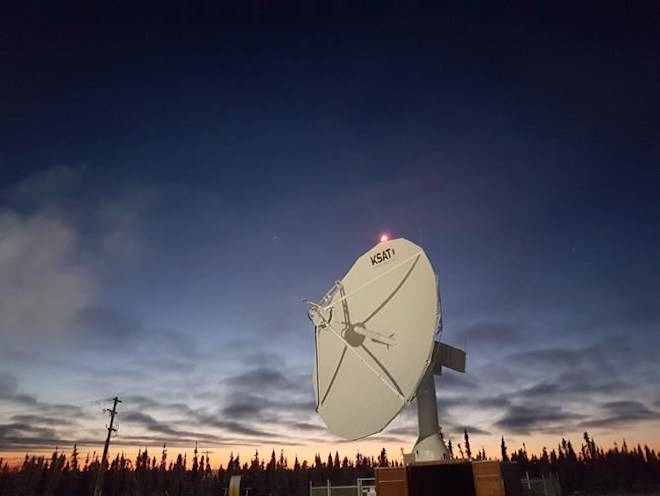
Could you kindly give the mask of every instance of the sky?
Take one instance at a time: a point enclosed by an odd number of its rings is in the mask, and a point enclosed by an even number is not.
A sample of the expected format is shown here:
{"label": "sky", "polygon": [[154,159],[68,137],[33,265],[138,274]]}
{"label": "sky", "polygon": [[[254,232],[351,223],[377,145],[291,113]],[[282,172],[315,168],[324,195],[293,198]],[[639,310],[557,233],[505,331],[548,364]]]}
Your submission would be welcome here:
{"label": "sky", "polygon": [[660,10],[655,2],[552,2],[502,6],[465,3],[440,7],[422,2],[291,2],[248,1],[233,5],[84,5],[68,10],[59,5],[22,5],[7,9],[0,24],[0,456],[15,457],[74,445],[98,452],[104,439],[110,397],[120,396],[119,429],[110,450],[192,450],[196,440],[218,464],[237,451],[243,457],[283,449],[290,459],[338,450],[343,454],[409,451],[417,434],[414,403],[380,435],[350,443],[328,434],[314,409],[312,379],[314,336],[302,298],[318,299],[384,231],[423,246],[438,273],[444,316],[443,340],[468,351],[467,374],[448,372],[435,380],[444,435],[457,443],[466,427],[474,444],[496,457],[502,434],[511,448],[553,446],[564,436],[578,443],[585,429],[605,444],[643,442],[660,449],[660,57]]}

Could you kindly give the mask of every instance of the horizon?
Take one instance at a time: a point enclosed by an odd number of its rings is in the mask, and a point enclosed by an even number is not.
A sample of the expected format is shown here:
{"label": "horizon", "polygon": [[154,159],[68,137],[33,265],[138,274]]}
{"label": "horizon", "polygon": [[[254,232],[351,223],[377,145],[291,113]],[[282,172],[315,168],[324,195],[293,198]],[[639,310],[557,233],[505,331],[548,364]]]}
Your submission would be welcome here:
{"label": "horizon", "polygon": [[[185,449],[151,445],[153,446],[133,447],[127,450],[118,448],[110,449],[108,455],[108,463],[118,457],[124,457],[133,460],[147,449],[151,458],[155,457],[160,462],[163,448],[166,449],[168,464],[173,463],[179,455],[186,456],[190,465],[196,449],[199,457],[207,457],[213,470],[226,469],[230,460],[240,458],[242,466],[250,463],[257,453],[261,460],[268,460],[274,452],[277,459],[282,455],[286,461],[289,469],[293,468],[295,461],[313,466],[315,457],[319,456],[324,464],[329,454],[334,460],[336,453],[341,461],[345,458],[354,463],[357,454],[373,459],[377,459],[382,450],[386,450],[389,461],[403,463],[401,451],[393,452],[383,445],[373,453],[357,450],[351,453],[343,452],[339,449],[327,452],[315,451],[312,455],[301,457],[297,452],[289,453],[286,448],[274,447],[263,449],[264,447],[252,447],[252,451],[241,455],[240,451],[228,451],[221,456],[201,446]],[[519,446],[513,446],[505,439],[508,456],[522,450],[530,457],[540,457],[545,448],[550,453],[556,453],[564,440],[572,445],[577,454],[584,445],[584,435],[578,440],[569,438],[558,438],[556,445],[542,446],[538,450],[530,449],[524,440]],[[1,454],[0,461],[9,465],[13,469],[19,468],[27,457],[43,457],[47,459],[55,452],[66,455],[68,460],[75,445],[71,445],[68,450],[57,447],[53,449],[41,448],[31,453],[15,454]],[[655,452],[659,452],[658,448],[645,442],[630,442],[624,438],[609,445],[604,445],[590,436],[597,446],[606,450],[619,449],[625,444],[629,450],[647,446]],[[94,448],[87,445],[76,445],[78,454],[80,460],[88,459],[89,463],[100,460],[104,445],[100,443]],[[501,459],[501,438],[494,453],[486,449],[484,444],[474,443],[476,438],[470,436],[470,443],[473,451],[484,450],[488,460]],[[455,458],[460,458],[458,445],[464,450],[464,437],[451,439]]]}
{"label": "horizon", "polygon": [[487,453],[498,453],[500,436],[534,452],[562,437],[579,439],[586,430],[607,447],[623,439],[660,449],[660,306],[658,302],[660,224],[660,67],[655,50],[660,9],[655,3],[450,6],[413,4],[278,6],[256,1],[240,6],[162,6],[157,15],[148,8],[98,5],[83,8],[10,6],[0,24],[4,39],[0,142],[0,457],[74,441],[104,444],[107,398],[121,397],[117,443],[136,453],[143,445],[202,446],[222,456],[270,446],[301,453],[411,449],[417,432],[414,401],[381,434],[349,443],[329,434],[315,409],[312,379],[315,335],[301,299],[318,300],[381,235],[407,238],[424,248],[438,275],[443,314],[443,341],[467,351],[467,374],[449,371],[436,378],[439,420],[447,439],[459,437],[465,427]]}

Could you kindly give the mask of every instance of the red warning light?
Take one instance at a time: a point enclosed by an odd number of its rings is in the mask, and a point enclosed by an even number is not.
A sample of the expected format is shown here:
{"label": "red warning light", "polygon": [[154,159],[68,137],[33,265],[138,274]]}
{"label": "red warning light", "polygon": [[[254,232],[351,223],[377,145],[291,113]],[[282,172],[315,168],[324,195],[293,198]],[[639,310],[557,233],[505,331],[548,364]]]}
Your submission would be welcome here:
{"label": "red warning light", "polygon": [[386,234],[382,234],[380,237],[380,242],[385,242],[389,240],[389,236]]}

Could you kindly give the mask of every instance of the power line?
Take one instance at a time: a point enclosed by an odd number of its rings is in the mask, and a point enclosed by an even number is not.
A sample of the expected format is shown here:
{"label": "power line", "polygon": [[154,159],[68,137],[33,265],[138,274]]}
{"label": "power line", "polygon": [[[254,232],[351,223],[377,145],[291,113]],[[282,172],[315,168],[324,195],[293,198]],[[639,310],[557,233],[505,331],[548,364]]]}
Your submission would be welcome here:
{"label": "power line", "polygon": [[[94,399],[74,400],[66,400],[69,404],[46,402],[48,401],[42,401],[36,404],[32,404],[14,408],[10,410],[1,410],[0,415],[4,416],[8,416],[16,414],[33,413],[36,408],[46,412],[59,409],[63,407],[73,406],[82,410],[87,409],[95,408],[95,406],[107,401],[112,401],[112,398],[108,399],[98,399],[98,397]],[[3,399],[3,403],[9,403],[17,401],[11,398]]]}

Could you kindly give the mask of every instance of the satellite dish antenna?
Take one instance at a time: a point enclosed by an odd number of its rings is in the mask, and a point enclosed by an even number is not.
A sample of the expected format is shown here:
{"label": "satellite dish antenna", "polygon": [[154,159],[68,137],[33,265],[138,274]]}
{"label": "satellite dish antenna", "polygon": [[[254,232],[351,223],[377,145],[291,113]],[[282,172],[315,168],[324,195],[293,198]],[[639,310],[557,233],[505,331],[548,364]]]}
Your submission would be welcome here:
{"label": "satellite dish antenna", "polygon": [[380,432],[416,397],[417,404],[419,436],[411,454],[405,455],[406,462],[441,460],[448,457],[438,420],[434,376],[445,366],[461,372],[465,372],[465,352],[439,342],[442,325],[436,273],[422,248],[403,238],[390,240],[385,234],[379,243],[356,260],[344,277],[333,285],[319,303],[308,302],[308,315],[315,327],[315,359],[313,381],[317,410],[331,433],[352,441]]}

